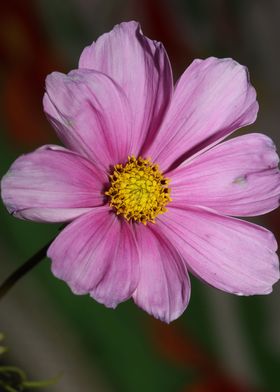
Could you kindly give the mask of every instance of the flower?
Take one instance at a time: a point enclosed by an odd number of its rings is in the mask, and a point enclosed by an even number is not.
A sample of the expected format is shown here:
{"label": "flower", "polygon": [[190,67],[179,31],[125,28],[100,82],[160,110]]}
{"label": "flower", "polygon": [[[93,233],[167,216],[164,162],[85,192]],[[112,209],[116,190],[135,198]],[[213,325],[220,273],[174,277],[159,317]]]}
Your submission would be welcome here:
{"label": "flower", "polygon": [[273,233],[259,226],[231,216],[256,216],[275,209],[279,205],[280,181],[278,158],[272,141],[263,134],[254,133],[221,142],[234,131],[255,121],[258,109],[255,91],[249,81],[247,69],[231,59],[208,58],[204,60],[195,60],[185,71],[174,88],[169,60],[162,44],[144,37],[137,22],[127,22],[116,26],[82,51],[78,69],[66,74],[55,72],[47,77],[43,103],[46,114],[66,148],[53,145],[44,146],[29,154],[19,157],[2,180],[2,197],[9,212],[19,218],[43,222],[70,222],[57,237],[48,250],[54,275],[67,282],[75,294],[89,294],[97,301],[113,308],[119,303],[132,297],[136,304],[157,318],[169,322],[179,317],[188,305],[190,294],[189,271],[205,282],[224,291],[241,295],[268,294],[279,277],[279,266],[276,251],[277,246]]}

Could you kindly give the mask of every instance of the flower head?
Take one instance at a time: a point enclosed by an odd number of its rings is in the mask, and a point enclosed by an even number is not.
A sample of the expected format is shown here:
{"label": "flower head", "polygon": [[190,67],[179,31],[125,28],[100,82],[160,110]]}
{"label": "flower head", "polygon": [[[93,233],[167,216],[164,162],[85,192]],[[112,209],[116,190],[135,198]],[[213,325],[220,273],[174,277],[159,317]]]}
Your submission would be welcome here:
{"label": "flower head", "polygon": [[104,194],[111,197],[110,206],[114,208],[117,215],[121,215],[128,221],[132,220],[146,224],[148,221],[155,223],[155,219],[157,215],[166,212],[165,205],[171,201],[170,194],[170,190],[167,185],[168,181],[159,170],[157,165],[151,163],[148,159],[129,157],[127,162],[124,167],[120,164],[115,166],[113,174],[109,176],[111,184],[110,189]]}
{"label": "flower head", "polygon": [[246,295],[270,293],[279,276],[278,258],[275,253],[277,245],[272,233],[261,227],[233,217],[259,215],[275,209],[279,205],[280,183],[277,155],[272,141],[265,135],[255,133],[223,141],[233,131],[255,121],[258,109],[255,91],[249,81],[247,69],[231,59],[210,58],[203,60],[195,60],[185,71],[174,88],[169,60],[162,44],[144,37],[137,22],[128,22],[116,26],[83,51],[79,63],[79,68],[66,75],[56,71],[47,77],[44,110],[66,148],[52,145],[44,146],[32,153],[19,157],[2,180],[2,197],[9,211],[19,218],[47,222],[70,222],[50,246],[47,254],[52,260],[52,272],[67,283],[75,294],[89,293],[94,299],[111,308],[131,297],[141,307],[154,316],[168,322],[180,316],[187,306],[190,298],[189,271],[212,286],[231,293]]}

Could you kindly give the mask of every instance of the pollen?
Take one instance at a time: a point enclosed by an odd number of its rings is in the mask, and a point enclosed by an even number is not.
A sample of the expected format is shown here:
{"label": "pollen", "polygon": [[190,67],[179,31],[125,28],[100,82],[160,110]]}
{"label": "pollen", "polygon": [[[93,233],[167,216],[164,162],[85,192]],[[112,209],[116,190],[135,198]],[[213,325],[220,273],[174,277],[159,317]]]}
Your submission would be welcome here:
{"label": "pollen", "polygon": [[110,197],[109,205],[114,209],[117,215],[123,216],[126,220],[140,222],[146,225],[148,221],[155,223],[155,219],[158,215],[166,212],[167,210],[165,206],[171,201],[169,184],[169,180],[165,178],[159,169],[158,165],[152,163],[150,159],[136,158],[133,156],[128,158],[126,165],[118,164],[114,166],[113,174],[109,176],[111,185],[109,189],[105,194]]}

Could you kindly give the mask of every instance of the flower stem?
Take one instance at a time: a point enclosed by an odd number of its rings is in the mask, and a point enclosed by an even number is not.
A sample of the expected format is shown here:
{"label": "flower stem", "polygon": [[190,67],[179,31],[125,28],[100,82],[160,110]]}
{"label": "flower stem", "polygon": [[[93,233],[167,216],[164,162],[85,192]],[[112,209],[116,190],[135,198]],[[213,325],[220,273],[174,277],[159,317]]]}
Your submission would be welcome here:
{"label": "flower stem", "polygon": [[41,261],[46,257],[47,250],[53,240],[50,242],[37,252],[29,259],[9,276],[0,286],[0,300],[4,297],[7,292],[14,286],[16,282],[20,279],[32,269]]}

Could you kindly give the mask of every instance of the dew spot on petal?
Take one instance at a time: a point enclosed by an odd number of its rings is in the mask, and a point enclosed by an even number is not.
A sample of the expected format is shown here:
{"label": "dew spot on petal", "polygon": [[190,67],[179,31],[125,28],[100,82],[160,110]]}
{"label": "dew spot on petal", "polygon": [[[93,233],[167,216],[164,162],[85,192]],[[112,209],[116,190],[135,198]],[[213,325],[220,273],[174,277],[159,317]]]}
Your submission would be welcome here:
{"label": "dew spot on petal", "polygon": [[247,180],[246,176],[238,176],[240,177],[236,177],[233,181],[233,184],[242,185],[244,185],[247,181]]}

